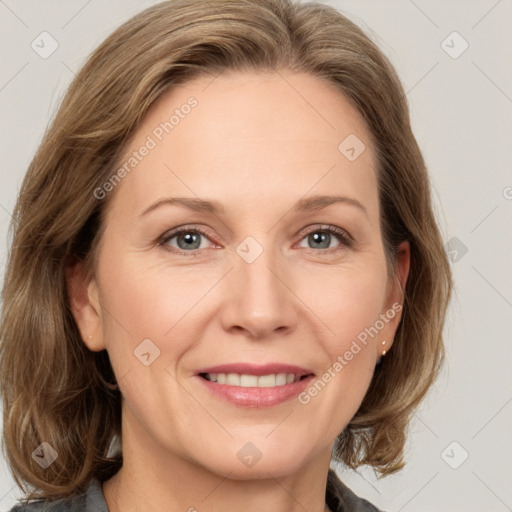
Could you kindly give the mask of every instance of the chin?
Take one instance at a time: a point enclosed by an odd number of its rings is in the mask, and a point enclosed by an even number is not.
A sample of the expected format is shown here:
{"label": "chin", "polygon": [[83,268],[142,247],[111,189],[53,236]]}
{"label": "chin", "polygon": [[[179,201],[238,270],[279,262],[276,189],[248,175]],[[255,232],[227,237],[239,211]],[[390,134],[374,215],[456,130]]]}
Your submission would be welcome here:
{"label": "chin", "polygon": [[301,466],[295,462],[288,464],[276,461],[270,461],[264,462],[261,460],[252,467],[245,467],[240,464],[234,464],[230,460],[227,464],[208,469],[224,477],[229,475],[229,479],[241,481],[248,480],[263,480],[271,478],[281,478],[295,473],[300,470]]}
{"label": "chin", "polygon": [[205,468],[224,477],[228,475],[231,480],[238,480],[267,479],[271,477],[278,478],[293,474],[301,469],[307,462],[307,453],[304,448],[308,443],[270,443],[262,437],[261,443],[253,436],[253,441],[242,442],[238,440],[232,442],[230,446],[226,446],[217,454],[212,453],[208,460],[197,461]]}

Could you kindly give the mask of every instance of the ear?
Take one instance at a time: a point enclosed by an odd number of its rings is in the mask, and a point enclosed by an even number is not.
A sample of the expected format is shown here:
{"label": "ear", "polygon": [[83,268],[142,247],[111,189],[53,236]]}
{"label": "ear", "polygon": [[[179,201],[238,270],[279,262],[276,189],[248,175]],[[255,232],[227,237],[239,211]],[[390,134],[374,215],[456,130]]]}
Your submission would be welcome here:
{"label": "ear", "polygon": [[404,299],[405,287],[409,273],[410,267],[410,243],[407,241],[403,241],[399,246],[397,250],[395,269],[395,279],[390,291],[392,303],[398,301],[402,304]]}
{"label": "ear", "polygon": [[410,245],[408,241],[404,241],[399,245],[396,256],[395,269],[394,275],[388,286],[388,291],[383,311],[381,313],[381,318],[386,322],[384,327],[380,333],[379,340],[377,347],[377,356],[381,356],[383,351],[387,351],[391,348],[402,314],[405,295],[405,289],[410,267]]}
{"label": "ear", "polygon": [[87,280],[84,264],[80,260],[66,266],[65,271],[66,285],[72,313],[81,335],[82,339],[88,348],[92,351],[100,351],[106,348],[104,344],[102,320],[101,309],[98,298],[98,288],[95,279]]}

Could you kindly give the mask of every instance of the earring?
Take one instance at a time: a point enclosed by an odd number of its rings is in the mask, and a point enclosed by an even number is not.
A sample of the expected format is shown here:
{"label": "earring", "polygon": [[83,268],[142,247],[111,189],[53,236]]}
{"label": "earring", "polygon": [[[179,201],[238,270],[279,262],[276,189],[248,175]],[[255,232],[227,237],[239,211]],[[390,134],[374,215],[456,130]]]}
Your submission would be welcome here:
{"label": "earring", "polygon": [[[386,350],[383,350],[382,355],[383,357],[386,353]],[[385,345],[386,343],[386,341],[382,341],[382,345]]]}

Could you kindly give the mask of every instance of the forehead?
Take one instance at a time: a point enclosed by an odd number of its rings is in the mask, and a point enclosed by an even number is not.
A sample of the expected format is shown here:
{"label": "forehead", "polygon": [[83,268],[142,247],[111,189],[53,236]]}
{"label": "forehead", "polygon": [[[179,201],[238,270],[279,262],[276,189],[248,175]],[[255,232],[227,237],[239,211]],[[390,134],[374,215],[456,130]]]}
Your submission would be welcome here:
{"label": "forehead", "polygon": [[[297,73],[229,72],[216,77],[202,76],[179,86],[163,95],[145,115],[116,168],[124,165],[129,172],[118,187],[116,201],[128,201],[131,207],[141,211],[148,202],[167,195],[182,195],[217,198],[247,207],[261,207],[261,202],[275,200],[283,206],[287,198],[298,199],[305,195],[339,192],[365,200],[368,210],[378,208],[374,153],[369,133],[361,116],[344,95],[333,85],[310,75]],[[126,165],[131,158],[133,165]]]}

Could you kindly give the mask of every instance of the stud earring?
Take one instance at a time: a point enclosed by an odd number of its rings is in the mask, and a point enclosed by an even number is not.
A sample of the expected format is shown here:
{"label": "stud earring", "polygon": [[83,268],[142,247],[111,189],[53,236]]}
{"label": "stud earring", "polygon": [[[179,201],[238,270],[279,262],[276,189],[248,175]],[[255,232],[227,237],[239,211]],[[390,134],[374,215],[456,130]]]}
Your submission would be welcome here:
{"label": "stud earring", "polygon": [[[383,350],[382,355],[383,357],[386,353],[386,350]],[[385,345],[386,343],[386,341],[382,341],[382,345]]]}

